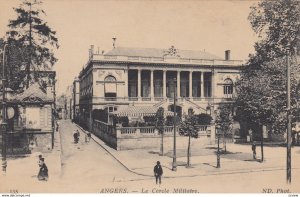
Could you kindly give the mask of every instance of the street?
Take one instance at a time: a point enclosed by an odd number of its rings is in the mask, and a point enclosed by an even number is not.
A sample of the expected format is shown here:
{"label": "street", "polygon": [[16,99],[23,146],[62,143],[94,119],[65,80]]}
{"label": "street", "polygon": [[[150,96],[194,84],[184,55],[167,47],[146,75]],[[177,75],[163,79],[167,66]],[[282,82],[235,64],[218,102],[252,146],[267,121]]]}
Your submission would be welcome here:
{"label": "street", "polygon": [[[287,185],[285,181],[286,173],[285,168],[274,168],[245,170],[241,172],[226,171],[230,166],[234,166],[234,163],[225,165],[217,170],[221,173],[192,175],[184,174],[185,170],[194,170],[192,169],[186,169],[182,166],[178,167],[177,172],[172,172],[183,176],[174,177],[162,176],[162,186],[155,185],[154,177],[138,175],[129,171],[114,158],[101,146],[92,139],[88,144],[84,139],[84,133],[74,124],[67,120],[63,120],[60,125],[61,158],[62,166],[60,175],[54,176],[51,167],[51,162],[47,163],[49,168],[50,179],[46,182],[39,182],[36,178],[36,169],[29,171],[27,169],[27,174],[20,169],[12,174],[7,175],[5,184],[1,185],[1,192],[10,192],[10,190],[17,189],[19,193],[30,192],[70,192],[75,193],[79,192],[94,193],[116,193],[127,192],[131,193],[140,192],[158,193],[189,192],[197,192],[201,193],[212,192],[253,192],[258,193],[267,192],[299,192],[299,188],[296,187],[300,181],[300,170],[294,164],[292,174],[292,185]],[[74,144],[72,133],[76,129],[80,130],[80,139],[78,144]],[[13,162],[21,162],[22,158],[12,160],[9,164],[12,169],[13,165],[20,166],[18,163],[14,164]],[[299,160],[299,147],[296,148],[294,161]],[[134,162],[140,163],[148,160],[142,158]],[[282,161],[284,155],[277,155],[278,160]],[[35,164],[36,158],[27,161]],[[24,167],[32,165],[27,164],[23,162]],[[22,177],[17,175],[24,173]],[[153,171],[145,168],[146,171]],[[249,164],[244,161],[244,165]]]}

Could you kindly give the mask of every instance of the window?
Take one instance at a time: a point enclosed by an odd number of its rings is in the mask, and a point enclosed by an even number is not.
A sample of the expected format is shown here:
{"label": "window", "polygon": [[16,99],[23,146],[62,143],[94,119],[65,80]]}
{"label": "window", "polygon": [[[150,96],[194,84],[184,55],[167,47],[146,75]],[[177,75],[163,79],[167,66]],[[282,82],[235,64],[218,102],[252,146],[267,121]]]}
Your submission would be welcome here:
{"label": "window", "polygon": [[227,97],[231,97],[233,93],[233,83],[231,79],[227,78],[226,80],[225,78],[224,85],[224,95]]}
{"label": "window", "polygon": [[40,128],[40,107],[27,107],[26,110],[26,127],[29,128],[35,129]]}
{"label": "window", "polygon": [[110,75],[106,76],[108,77],[105,77],[104,81],[108,82],[112,82],[116,81],[116,78],[114,76]]}
{"label": "window", "polygon": [[104,96],[109,99],[110,99],[111,96],[113,101],[114,99],[115,101],[115,97],[117,97],[117,89],[116,78],[114,76],[108,75],[104,80],[105,85],[104,88]]}

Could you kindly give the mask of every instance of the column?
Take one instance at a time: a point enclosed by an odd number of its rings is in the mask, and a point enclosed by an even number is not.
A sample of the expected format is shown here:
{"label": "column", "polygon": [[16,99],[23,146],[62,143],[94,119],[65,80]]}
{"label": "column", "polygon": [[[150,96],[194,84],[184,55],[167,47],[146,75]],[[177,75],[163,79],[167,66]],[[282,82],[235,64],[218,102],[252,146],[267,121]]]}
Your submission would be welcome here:
{"label": "column", "polygon": [[124,71],[124,97],[127,98],[128,96],[128,87],[129,89],[128,84],[128,71],[126,68]]}
{"label": "column", "polygon": [[215,72],[213,68],[212,73],[211,84],[212,82],[211,87],[211,96],[214,100],[215,94],[215,87],[216,89],[215,85],[216,87],[215,82]]}
{"label": "column", "polygon": [[154,100],[154,72],[152,69],[150,72],[150,96],[151,100]]}
{"label": "column", "polygon": [[189,74],[189,97],[192,101],[192,73],[194,72],[190,71]]}
{"label": "column", "polygon": [[166,98],[166,70],[163,70],[163,98]]}
{"label": "column", "polygon": [[204,73],[202,70],[201,75],[201,82],[200,86],[201,92],[201,98],[204,98]]}
{"label": "column", "polygon": [[138,69],[138,92],[137,90],[138,94],[138,100],[140,100],[141,96],[141,71],[142,70]]}
{"label": "column", "polygon": [[177,98],[180,98],[180,72],[182,71],[177,71]]}

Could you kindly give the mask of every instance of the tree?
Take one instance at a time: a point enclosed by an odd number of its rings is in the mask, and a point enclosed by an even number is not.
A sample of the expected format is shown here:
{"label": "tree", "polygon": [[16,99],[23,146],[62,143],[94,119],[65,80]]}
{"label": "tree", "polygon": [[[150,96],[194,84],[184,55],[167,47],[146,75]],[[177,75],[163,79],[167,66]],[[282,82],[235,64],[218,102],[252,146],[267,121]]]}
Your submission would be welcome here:
{"label": "tree", "polygon": [[287,113],[286,108],[286,65],[285,56],[292,55],[291,82],[291,86],[292,92],[291,97],[292,103],[291,112],[296,115],[297,111],[296,106],[297,101],[296,92],[299,85],[297,81],[299,77],[296,73],[299,72],[299,66],[295,62],[295,56],[299,51],[294,48],[299,47],[300,41],[299,37],[300,33],[300,1],[286,0],[271,1],[263,0],[255,6],[251,7],[251,11],[249,18],[253,31],[259,35],[260,39],[255,45],[256,54],[251,55],[248,63],[242,73],[241,78],[236,84],[237,94],[236,102],[237,106],[237,115],[241,122],[247,122],[251,127],[255,126],[260,133],[261,139],[262,162],[263,160],[263,141],[262,126],[267,125],[271,127],[272,132],[282,133],[286,131],[287,122],[285,117]]}
{"label": "tree", "polygon": [[262,125],[271,125],[274,132],[283,132],[286,125],[285,118],[286,108],[286,62],[284,58],[289,52],[293,57],[291,68],[292,96],[292,111],[294,114],[296,110],[297,92],[299,77],[296,72],[299,72],[299,65],[296,63],[294,55],[298,54],[294,47],[299,46],[300,24],[300,2],[289,0],[269,1],[263,0],[256,6],[251,7],[251,11],[249,19],[253,29],[261,38],[255,45],[256,55],[251,55],[249,61],[242,72],[241,79],[236,83],[237,95],[236,101],[237,107],[237,113],[240,120],[243,119],[254,124]]}
{"label": "tree", "polygon": [[155,127],[158,131],[161,136],[160,151],[160,152],[161,157],[164,153],[163,144],[164,131],[165,121],[164,112],[164,108],[160,107],[159,107],[156,113],[155,118]]}
{"label": "tree", "polygon": [[51,29],[46,22],[43,21],[41,14],[45,14],[44,10],[39,8],[43,1],[35,0],[24,0],[19,7],[14,9],[17,14],[17,18],[14,20],[10,20],[8,26],[11,29],[7,32],[8,40],[15,41],[19,43],[19,47],[23,49],[24,53],[21,55],[26,56],[22,59],[26,62],[25,70],[26,88],[28,88],[30,81],[35,81],[41,83],[41,79],[36,71],[42,71],[49,70],[54,64],[57,60],[54,56],[53,49],[58,47],[58,40],[55,36],[56,32]]}
{"label": "tree", "polygon": [[212,120],[212,117],[208,114],[200,113],[202,114],[195,115],[197,119],[197,124],[200,125],[210,125]]}
{"label": "tree", "polygon": [[255,45],[256,54],[250,59],[260,62],[271,61],[278,57],[282,57],[287,55],[288,51],[292,55],[296,55],[295,46],[299,49],[300,43],[300,2],[293,0],[281,0],[273,1],[263,0],[255,6],[251,6],[251,11],[248,18],[250,22],[255,33],[261,38]]}
{"label": "tree", "polygon": [[9,40],[5,42],[3,39],[0,39],[0,63],[1,67],[0,72],[1,77],[3,72],[2,68],[3,64],[3,59],[4,45],[6,45],[5,56],[5,71],[7,80],[6,85],[6,87],[10,88],[13,90],[19,90],[20,88],[20,84],[21,84],[23,80],[22,80],[25,76],[23,71],[22,73],[22,66],[24,62],[24,51],[20,42],[13,40]]}
{"label": "tree", "polygon": [[187,163],[186,167],[190,167],[191,163],[190,161],[191,153],[191,137],[194,138],[198,138],[198,130],[196,126],[197,120],[196,115],[195,117],[194,112],[192,109],[189,114],[185,116],[183,121],[181,121],[179,128],[179,134],[184,136],[188,136],[188,140],[187,157]]}
{"label": "tree", "polygon": [[217,114],[215,122],[219,127],[219,129],[221,129],[223,136],[223,143],[225,152],[227,151],[226,148],[226,142],[225,138],[230,132],[231,134],[233,122],[233,118],[231,114],[232,114],[232,106],[228,104],[227,105],[223,105],[219,106],[218,110],[218,114]]}

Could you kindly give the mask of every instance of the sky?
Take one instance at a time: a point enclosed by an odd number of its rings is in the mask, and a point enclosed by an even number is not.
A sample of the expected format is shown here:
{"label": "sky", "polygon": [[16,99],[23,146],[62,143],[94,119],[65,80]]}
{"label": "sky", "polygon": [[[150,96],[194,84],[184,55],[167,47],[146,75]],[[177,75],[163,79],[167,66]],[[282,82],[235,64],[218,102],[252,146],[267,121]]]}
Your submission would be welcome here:
{"label": "sky", "polygon": [[[116,46],[146,48],[168,48],[173,45],[178,49],[195,50],[203,50],[224,58],[224,50],[231,50],[231,59],[246,60],[249,54],[254,52],[254,44],[257,39],[257,37],[251,28],[248,18],[250,10],[250,6],[255,4],[257,1],[227,0],[214,1],[189,0],[185,1],[181,0],[103,0],[44,0],[42,6],[46,14],[43,18],[56,33],[60,46],[58,50],[55,50],[55,55],[58,59],[53,69],[57,71],[58,84],[57,85],[58,95],[65,92],[68,85],[71,85],[75,77],[77,76],[88,59],[88,52],[90,45],[94,45],[96,50],[104,51],[106,52],[112,49],[112,38],[117,37]],[[9,19],[16,18],[13,8],[20,4],[21,0],[0,0],[0,37],[3,37],[8,29],[7,26]]]}

